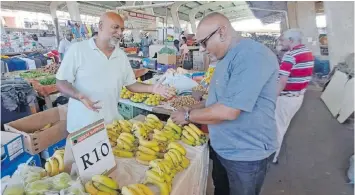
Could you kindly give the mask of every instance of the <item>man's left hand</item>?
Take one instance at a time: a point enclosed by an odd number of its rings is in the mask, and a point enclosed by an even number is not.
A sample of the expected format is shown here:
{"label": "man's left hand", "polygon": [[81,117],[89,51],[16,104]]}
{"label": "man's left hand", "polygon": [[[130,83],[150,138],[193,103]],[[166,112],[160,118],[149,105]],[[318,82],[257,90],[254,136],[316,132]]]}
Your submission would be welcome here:
{"label": "man's left hand", "polygon": [[176,111],[171,114],[171,118],[174,123],[179,125],[183,125],[188,124],[188,121],[185,120],[185,115],[186,111],[182,109],[181,109],[177,111]]}

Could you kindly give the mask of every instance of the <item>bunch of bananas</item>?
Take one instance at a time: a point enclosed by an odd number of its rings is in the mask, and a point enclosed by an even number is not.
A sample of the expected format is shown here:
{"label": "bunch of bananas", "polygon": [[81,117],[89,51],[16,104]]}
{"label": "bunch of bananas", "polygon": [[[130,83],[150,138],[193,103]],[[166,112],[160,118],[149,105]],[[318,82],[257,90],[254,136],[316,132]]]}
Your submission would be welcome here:
{"label": "bunch of bananas", "polygon": [[132,97],[130,99],[131,101],[136,103],[140,103],[144,101],[146,97],[146,95],[142,93],[134,93]]}
{"label": "bunch of bananas", "polygon": [[52,177],[53,176],[58,175],[58,174],[63,172],[64,170],[64,149],[60,149],[62,150],[56,150],[52,157],[48,158],[45,164],[45,169],[47,173],[47,175]]}
{"label": "bunch of bananas", "polygon": [[155,185],[159,187],[161,195],[167,195],[171,193],[172,187],[172,181],[176,174],[181,171],[185,169],[189,166],[190,162],[185,156],[186,152],[185,148],[176,142],[171,142],[168,146],[168,152],[164,154],[164,159],[159,159],[153,160],[149,162],[149,168],[146,173],[145,183],[150,183]]}
{"label": "bunch of bananas", "polygon": [[119,185],[114,180],[107,176],[103,175],[94,175],[91,179],[91,180],[86,183],[85,186],[85,191],[91,195],[117,195],[119,194],[118,189],[119,189]]}
{"label": "bunch of bananas", "polygon": [[181,139],[182,129],[177,125],[173,123],[171,119],[170,118],[167,122],[167,123],[163,128],[162,130],[155,129],[153,130],[154,134],[153,135],[153,139],[157,140],[159,142],[163,142],[161,143],[172,141],[179,140]]}
{"label": "bunch of bananas", "polygon": [[140,121],[138,121],[134,123],[132,127],[132,132],[135,136],[136,137],[142,139],[146,139],[144,140],[148,139],[148,135],[149,131],[146,127],[144,123]]}
{"label": "bunch of bananas", "polygon": [[129,91],[126,87],[123,87],[120,93],[120,97],[124,99],[128,99],[132,97],[133,96],[133,92]]}
{"label": "bunch of bananas", "polygon": [[132,129],[133,125],[130,121],[126,120],[119,120],[118,122],[122,130],[122,132],[125,132],[130,133]]}
{"label": "bunch of bananas", "polygon": [[147,98],[144,102],[146,105],[152,106],[156,106],[160,104],[160,100],[161,102],[163,99],[163,97],[157,94],[149,94]]}
{"label": "bunch of bananas", "polygon": [[150,188],[143,184],[131,184],[133,185],[124,186],[122,187],[121,194],[124,195],[154,195]]}
{"label": "bunch of bananas", "polygon": [[148,114],[145,118],[145,120],[144,125],[146,129],[150,132],[155,129],[159,129],[159,130],[163,128],[164,125],[156,115],[152,114]]}
{"label": "bunch of bananas", "polygon": [[136,161],[144,165],[148,165],[150,161],[157,159],[160,153],[159,153],[161,150],[161,148],[156,140],[147,140],[140,138],[139,141],[139,146],[137,151],[136,152]]}
{"label": "bunch of bananas", "polygon": [[116,146],[117,142],[116,141],[118,137],[122,130],[118,122],[118,121],[114,120],[112,124],[107,124],[106,127],[107,132],[109,139],[110,142],[112,147]]}
{"label": "bunch of bananas", "polygon": [[115,156],[119,157],[130,158],[134,156],[134,151],[137,145],[136,143],[136,139],[133,134],[125,132],[122,132],[119,136],[117,140],[117,144],[116,147],[113,148],[113,152]]}
{"label": "bunch of bananas", "polygon": [[207,142],[207,138],[204,132],[203,132],[193,124],[189,124],[183,127],[184,128],[182,131],[182,136],[181,140],[186,144],[190,145],[191,146],[198,146],[202,145]]}

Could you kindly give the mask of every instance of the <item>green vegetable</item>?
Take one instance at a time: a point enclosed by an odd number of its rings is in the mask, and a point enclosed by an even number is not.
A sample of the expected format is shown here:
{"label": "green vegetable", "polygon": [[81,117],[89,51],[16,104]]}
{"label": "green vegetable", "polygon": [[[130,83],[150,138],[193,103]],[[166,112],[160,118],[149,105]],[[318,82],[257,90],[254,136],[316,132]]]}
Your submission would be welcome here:
{"label": "green vegetable", "polygon": [[159,53],[160,54],[175,55],[176,55],[176,51],[173,49],[169,48],[166,46],[160,50]]}
{"label": "green vegetable", "polygon": [[43,76],[47,76],[50,74],[46,73],[45,73],[37,71],[29,71],[21,73],[20,74],[19,76],[23,78],[28,78],[28,79],[41,77]]}
{"label": "green vegetable", "polygon": [[39,80],[40,84],[43,85],[52,85],[56,83],[56,78],[54,77],[49,77]]}

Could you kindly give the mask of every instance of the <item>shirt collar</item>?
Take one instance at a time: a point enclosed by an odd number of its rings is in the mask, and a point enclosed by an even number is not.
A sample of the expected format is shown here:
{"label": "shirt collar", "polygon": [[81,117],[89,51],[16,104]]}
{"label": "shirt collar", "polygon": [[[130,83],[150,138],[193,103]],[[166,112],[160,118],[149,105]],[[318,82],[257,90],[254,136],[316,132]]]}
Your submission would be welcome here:
{"label": "shirt collar", "polygon": [[[94,39],[96,38],[93,37],[89,39],[89,43],[90,47],[94,50],[98,50],[98,51],[102,52],[97,46]],[[110,59],[117,57],[119,55],[116,53],[119,53],[115,50],[117,50],[117,47],[116,47],[111,55]]]}
{"label": "shirt collar", "polygon": [[296,46],[291,50],[299,49],[305,46],[304,44],[300,44]]}

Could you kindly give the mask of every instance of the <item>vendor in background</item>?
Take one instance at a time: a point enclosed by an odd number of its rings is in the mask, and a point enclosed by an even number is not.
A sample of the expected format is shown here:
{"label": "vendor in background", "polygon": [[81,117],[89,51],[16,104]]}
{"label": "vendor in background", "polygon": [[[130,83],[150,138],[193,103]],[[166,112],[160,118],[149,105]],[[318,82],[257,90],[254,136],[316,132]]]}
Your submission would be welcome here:
{"label": "vendor in background", "polygon": [[33,34],[32,36],[32,40],[33,38],[35,45],[33,46],[37,49],[46,49],[39,41],[39,39],[37,35],[35,34]]}
{"label": "vendor in background", "polygon": [[282,58],[279,73],[279,78],[276,107],[275,115],[278,132],[278,149],[274,158],[273,162],[277,162],[277,157],[278,157],[284,136],[291,121],[294,116],[300,108],[302,104],[305,92],[311,79],[314,65],[314,58],[312,52],[302,43],[303,35],[299,29],[290,29],[282,34],[279,39],[280,50],[286,50]]}
{"label": "vendor in background", "polygon": [[182,31],[179,37],[180,44],[181,46],[183,38],[186,38],[185,33],[186,32]]}
{"label": "vendor in background", "polygon": [[187,45],[187,41],[186,37],[183,37],[182,39],[180,49],[179,47],[181,58],[183,61],[188,60],[188,56],[189,50]]}
{"label": "vendor in background", "polygon": [[141,44],[142,42],[142,47],[143,57],[149,57],[149,47],[152,43],[150,39],[149,41],[149,37],[148,34],[144,34],[146,35],[142,38]]}
{"label": "vendor in background", "polygon": [[60,53],[60,57],[61,61],[63,61],[65,53],[69,50],[69,48],[72,44],[73,37],[72,33],[68,31],[67,33],[66,31],[64,38],[60,41],[58,51]]}
{"label": "vendor in background", "polygon": [[[219,60],[209,87],[209,91],[207,101],[193,106],[189,109],[180,109],[171,115],[172,120],[180,125],[189,123],[208,124],[209,135],[212,148],[215,153],[213,170],[217,168],[224,171],[216,171],[212,175],[216,189],[215,194],[228,195],[259,195],[267,172],[268,164],[277,148],[275,114],[278,68],[278,61],[272,51],[262,44],[242,37],[236,33],[227,17],[219,13],[212,13],[202,19],[198,25],[196,37],[198,43],[200,43],[201,51]],[[228,186],[226,180],[230,180]]]}
{"label": "vendor in background", "polygon": [[[70,47],[56,75],[57,80],[56,84],[59,91],[69,97],[67,117],[67,129],[70,134],[100,119],[104,119],[106,123],[110,123],[115,119],[119,120],[124,118],[119,114],[117,107],[120,96],[120,91],[124,85],[129,90],[133,92],[159,94],[166,98],[172,97],[175,93],[169,88],[164,86],[159,83],[152,85],[137,82],[126,53],[118,47],[118,43],[123,36],[124,26],[124,22],[120,15],[113,12],[106,12],[100,18],[97,37],[75,43]],[[66,154],[70,155],[71,149],[65,148]],[[69,169],[71,165],[66,165]],[[65,146],[69,147],[70,143]]]}

